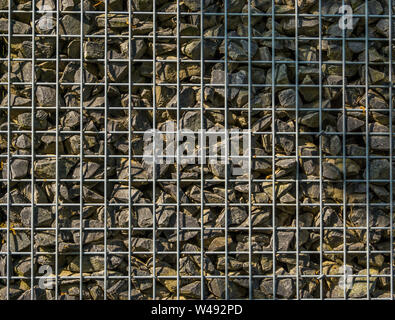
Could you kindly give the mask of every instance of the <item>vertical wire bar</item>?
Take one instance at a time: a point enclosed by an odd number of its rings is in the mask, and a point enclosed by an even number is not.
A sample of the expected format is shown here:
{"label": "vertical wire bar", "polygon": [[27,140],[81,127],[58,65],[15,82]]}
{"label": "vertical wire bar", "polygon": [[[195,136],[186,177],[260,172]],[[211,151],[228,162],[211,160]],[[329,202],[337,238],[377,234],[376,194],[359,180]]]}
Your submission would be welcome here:
{"label": "vertical wire bar", "polygon": [[320,213],[320,258],[319,273],[320,295],[320,299],[323,300],[323,280],[324,282],[323,273],[323,238],[324,234],[323,223],[323,202],[322,193],[323,187],[322,178],[323,180],[322,171],[322,162],[323,158],[322,147],[323,143],[322,136],[323,129],[322,124],[322,71],[322,0],[319,0],[319,62],[319,134],[320,132],[319,141],[319,178],[320,189],[319,193],[320,209],[319,207]]}
{"label": "vertical wire bar", "polygon": [[56,120],[56,142],[55,146],[56,150],[56,165],[55,163],[56,168],[55,177],[56,177],[55,196],[55,244],[55,300],[58,300],[58,248],[59,226],[59,170],[59,114],[59,8],[60,4],[59,0],[57,0],[56,3],[56,66],[56,112],[55,116]]}
{"label": "vertical wire bar", "polygon": [[[346,85],[345,82],[346,76],[345,72],[346,64],[345,62],[346,58],[346,42],[345,40],[346,36],[345,29],[343,26],[342,31],[342,75],[343,79],[342,84],[342,95],[343,129],[342,153],[343,167],[343,222],[343,266],[344,280],[344,284],[346,284],[346,265],[347,259],[346,236],[346,213],[347,209],[346,202],[346,179],[347,175],[346,164],[346,141],[347,119],[347,114],[345,104]],[[346,285],[343,285],[343,299],[347,299]],[[345,4],[345,0],[342,0],[342,7],[344,8]]]}
{"label": "vertical wire bar", "polygon": [[204,284],[205,280],[204,273],[204,212],[204,167],[203,168],[204,160],[204,147],[203,149],[204,141],[204,119],[203,115],[204,111],[203,105],[204,97],[204,39],[203,35],[204,33],[204,5],[203,0],[200,0],[200,39],[201,43],[200,50],[200,90],[200,119],[201,123],[200,140],[201,159],[200,170],[200,208],[201,210],[200,215],[201,227],[200,242],[201,250],[200,254],[201,264],[201,290],[200,295],[202,301],[204,298]]}
{"label": "vertical wire bar", "polygon": [[[84,36],[84,27],[83,23],[84,19],[84,6],[82,1],[80,7],[80,87],[80,149],[80,200],[79,204],[80,210],[80,227],[79,225],[80,244],[79,260],[80,280],[79,286],[80,292],[80,301],[83,298],[82,291],[83,274],[82,269],[83,263],[83,179],[83,160],[84,154],[83,123],[83,88],[84,52],[83,48]],[[104,172],[106,171],[104,168]]]}
{"label": "vertical wire bar", "polygon": [[365,65],[365,83],[366,105],[365,124],[366,146],[366,205],[366,233],[367,271],[366,278],[367,276],[367,299],[370,300],[370,236],[370,225],[369,227],[370,219],[370,201],[369,197],[370,195],[369,188],[370,184],[369,182],[370,178],[369,151],[370,140],[369,133],[369,82],[368,78],[369,74],[369,54],[368,50],[369,34],[368,20],[369,12],[368,0],[365,0]]}
{"label": "vertical wire bar", "polygon": [[276,133],[275,124],[275,94],[276,82],[275,59],[275,0],[272,0],[272,62],[271,60],[272,66],[272,106],[271,110],[272,116],[272,227],[273,231],[272,238],[273,254],[272,263],[273,271],[272,269],[273,277],[273,300],[277,299],[276,298],[276,290],[277,292],[276,283],[276,226],[276,199],[275,195],[276,193],[275,186],[276,182],[275,167],[275,144],[276,140],[275,131]]}
{"label": "vertical wire bar", "polygon": [[156,0],[153,0],[153,135],[153,157],[152,161],[153,171],[153,207],[153,274],[153,300],[157,299],[156,298],[156,111],[157,113],[156,104]]}
{"label": "vertical wire bar", "polygon": [[32,0],[32,89],[32,128],[31,133],[32,131],[31,141],[32,159],[31,168],[32,166],[31,185],[31,231],[30,237],[31,245],[31,296],[31,300],[34,300],[34,238],[34,211],[35,207],[34,200],[34,163],[35,159],[34,140],[34,134],[35,128],[34,124],[35,114],[35,95],[36,97],[35,88],[35,19],[36,1]]}
{"label": "vertical wire bar", "polygon": [[180,212],[180,150],[179,146],[180,138],[179,132],[181,128],[180,127],[180,104],[179,106],[180,98],[180,47],[181,43],[180,36],[180,5],[179,0],[177,0],[177,22],[176,26],[177,30],[177,88],[177,126],[176,135],[177,141],[177,168],[176,172],[177,176],[177,221],[176,225],[177,231],[177,241],[176,245],[177,257],[177,300],[181,299],[180,298],[180,237],[180,226],[179,222]]}
{"label": "vertical wire bar", "polygon": [[[12,19],[11,12],[11,6],[12,0],[8,0],[8,43],[7,48],[8,52],[7,59],[7,67],[8,71],[7,80],[7,128],[7,178],[10,182],[10,168],[11,164],[10,149],[10,145],[11,133],[10,135],[11,127],[11,117],[10,115],[11,111],[10,86],[11,80],[10,76],[11,72],[11,36],[12,32],[11,19]],[[7,183],[7,231],[7,244],[6,266],[7,286],[6,299],[9,300],[10,286],[10,268],[11,264],[10,243],[10,183]]]}
{"label": "vertical wire bar", "polygon": [[225,54],[225,64],[224,69],[225,87],[224,108],[225,140],[225,163],[224,161],[225,169],[225,299],[228,300],[229,298],[228,285],[229,287],[228,278],[228,222],[228,160],[228,143],[227,139],[228,129],[228,75],[228,25],[227,21],[228,17],[228,0],[226,0],[224,6],[224,30],[225,46],[224,50]]}
{"label": "vertical wire bar", "polygon": [[390,286],[391,300],[394,300],[394,285],[393,280],[394,272],[393,263],[394,259],[393,252],[394,252],[393,247],[393,210],[393,173],[393,138],[394,140],[393,131],[393,110],[392,97],[393,89],[392,66],[392,32],[393,28],[392,19],[392,0],[388,1],[389,7],[389,52],[388,50],[389,58],[389,123],[390,145],[390,228],[391,226],[390,233]]}
{"label": "vertical wire bar", "polygon": [[130,0],[128,2],[128,17],[129,21],[128,26],[128,68],[129,72],[128,75],[129,79],[128,90],[128,113],[129,117],[128,122],[128,132],[129,140],[128,147],[129,145],[128,154],[128,208],[129,212],[128,219],[128,300],[131,300],[131,257],[131,230],[132,226],[131,222],[132,218],[131,192],[131,181],[132,155],[131,151],[132,147],[132,119],[132,101],[131,103],[132,97],[132,57],[131,53],[132,49],[132,10],[132,1]]}
{"label": "vertical wire bar", "polygon": [[296,142],[295,145],[296,153],[295,151],[297,167],[296,168],[296,205],[296,245],[295,243],[296,249],[296,299],[299,299],[299,243],[299,213],[300,209],[299,192],[299,155],[298,151],[299,149],[299,102],[299,58],[298,53],[299,47],[298,40],[299,36],[298,31],[299,17],[298,2],[299,1],[295,0],[295,53],[295,70],[296,94],[295,127],[296,134],[295,138]]}
{"label": "vertical wire bar", "polygon": [[[251,110],[252,88],[252,77],[251,54],[252,50],[251,17],[251,0],[248,0],[248,150],[249,148],[248,155],[248,210],[249,239],[249,300],[253,299],[252,266],[252,221],[251,214],[252,216],[251,199],[251,195],[252,191],[251,184],[251,159],[252,155],[251,132]],[[243,147],[243,162],[245,156]],[[243,141],[244,139],[244,133],[243,135]]]}
{"label": "vertical wire bar", "polygon": [[104,136],[104,190],[104,213],[103,217],[104,221],[104,280],[104,298],[106,301],[107,295],[108,276],[107,263],[107,209],[107,182],[108,184],[107,171],[108,150],[107,146],[108,128],[107,122],[108,118],[108,98],[107,94],[108,90],[108,78],[107,74],[108,62],[108,25],[108,1],[104,1],[105,7],[105,48],[104,73],[105,77],[104,78],[105,82],[104,87],[104,127],[105,131]]}

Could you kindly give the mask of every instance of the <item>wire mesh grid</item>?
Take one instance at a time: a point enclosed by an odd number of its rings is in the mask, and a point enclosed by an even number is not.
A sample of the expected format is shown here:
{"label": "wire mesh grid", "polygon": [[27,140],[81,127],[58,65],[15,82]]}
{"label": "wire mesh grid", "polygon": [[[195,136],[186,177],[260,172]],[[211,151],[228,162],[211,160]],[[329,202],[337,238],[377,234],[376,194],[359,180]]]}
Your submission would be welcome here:
{"label": "wire mesh grid", "polygon": [[[393,147],[392,20],[395,7],[392,1],[194,0],[127,0],[93,1],[48,0],[14,1],[0,1],[1,101],[0,108],[1,188],[0,209],[0,299],[393,299]],[[176,148],[170,163],[148,162],[159,146],[153,138],[151,157],[144,152],[144,136],[150,129],[161,130],[171,124]],[[218,144],[224,148],[223,162],[210,162],[203,141],[222,131],[226,139]],[[247,151],[239,155],[230,154],[231,142],[228,133],[234,129],[247,131]],[[183,129],[188,129],[200,142],[190,160],[182,152]],[[241,175],[232,175],[232,167],[244,160],[248,169]],[[351,22],[351,28],[340,28],[340,21]]]}

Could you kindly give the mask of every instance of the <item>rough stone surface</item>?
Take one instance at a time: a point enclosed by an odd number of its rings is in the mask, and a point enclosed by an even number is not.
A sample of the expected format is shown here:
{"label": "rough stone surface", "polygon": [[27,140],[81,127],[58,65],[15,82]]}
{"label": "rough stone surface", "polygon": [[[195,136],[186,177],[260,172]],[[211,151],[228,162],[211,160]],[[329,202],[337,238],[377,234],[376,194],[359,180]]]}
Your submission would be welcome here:
{"label": "rough stone surface", "polygon": [[[9,299],[56,299],[55,288],[40,288],[38,280],[31,288],[30,275],[40,276],[40,267],[51,266],[50,276],[58,275],[58,300],[137,299],[191,299],[248,299],[251,292],[254,299],[344,299],[344,249],[347,253],[346,268],[355,276],[346,289],[346,298],[363,299],[367,294],[366,274],[370,273],[369,290],[371,298],[391,298],[390,274],[395,264],[391,259],[391,203],[395,194],[390,182],[395,168],[391,160],[395,119],[390,107],[395,105],[395,99],[390,96],[391,75],[388,62],[395,49],[389,38],[389,19],[371,16],[365,25],[365,4],[370,15],[389,15],[389,0],[348,1],[357,17],[344,33],[348,39],[372,38],[384,41],[348,41],[342,47],[343,31],[339,27],[339,2],[306,0],[228,0],[227,17],[223,16],[225,0],[188,0],[178,1],[162,0],[36,0],[0,1],[0,10],[13,9],[10,22],[6,12],[0,18],[0,33],[7,36],[11,22],[11,37],[0,37],[0,169],[0,300]],[[167,161],[153,163],[143,155],[162,152],[158,142],[148,144],[145,133],[153,129],[165,132]],[[252,131],[247,150],[242,150],[243,140],[235,135],[226,145],[216,134],[222,130]],[[192,137],[181,137],[182,152],[174,154],[177,129],[193,131]],[[210,148],[222,161],[198,161]],[[59,31],[55,19],[36,10],[59,10]],[[206,143],[197,145],[202,129],[207,130]],[[238,146],[237,156],[223,152]],[[275,3],[276,21],[270,17]],[[295,4],[300,16],[295,20]],[[6,250],[11,252],[7,265]],[[349,62],[343,71],[343,59]]]}

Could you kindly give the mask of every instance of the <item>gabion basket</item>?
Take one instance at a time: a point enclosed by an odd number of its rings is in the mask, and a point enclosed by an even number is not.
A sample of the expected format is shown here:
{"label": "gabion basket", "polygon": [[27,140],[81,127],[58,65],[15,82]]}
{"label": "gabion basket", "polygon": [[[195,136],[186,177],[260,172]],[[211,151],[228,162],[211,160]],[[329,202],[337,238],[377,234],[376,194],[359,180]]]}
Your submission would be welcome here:
{"label": "gabion basket", "polygon": [[181,0],[0,0],[0,300],[47,300],[240,299],[394,299],[394,173],[393,20],[395,4],[388,0]]}

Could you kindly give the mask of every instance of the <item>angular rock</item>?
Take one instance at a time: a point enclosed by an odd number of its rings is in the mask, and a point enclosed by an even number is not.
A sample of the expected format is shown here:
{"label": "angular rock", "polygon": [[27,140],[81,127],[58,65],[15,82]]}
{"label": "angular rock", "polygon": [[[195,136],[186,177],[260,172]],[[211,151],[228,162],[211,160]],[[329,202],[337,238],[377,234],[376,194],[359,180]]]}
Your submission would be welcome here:
{"label": "angular rock", "polygon": [[[379,180],[384,179],[382,180],[387,180],[389,179],[389,175],[390,165],[388,160],[386,159],[374,159],[369,162],[369,179],[372,180]],[[366,178],[366,171],[365,169],[364,177]]]}
{"label": "angular rock", "polygon": [[298,106],[301,107],[302,107],[302,102],[299,96],[299,94],[297,98],[295,90],[291,89],[286,89],[288,90],[284,90],[279,93],[279,101],[281,106],[285,108],[296,108],[297,100],[298,98]]}
{"label": "angular rock", "polygon": [[44,86],[38,86],[36,90],[36,96],[38,104],[41,107],[48,107],[52,108],[56,106],[56,89],[52,87]]}
{"label": "angular rock", "polygon": [[91,41],[87,41],[89,42],[84,42],[84,58],[87,59],[103,59],[104,57],[104,46],[102,43]]}
{"label": "angular rock", "polygon": [[11,179],[20,179],[26,177],[29,171],[29,160],[21,158],[19,158],[12,161],[10,169],[11,171]]}

